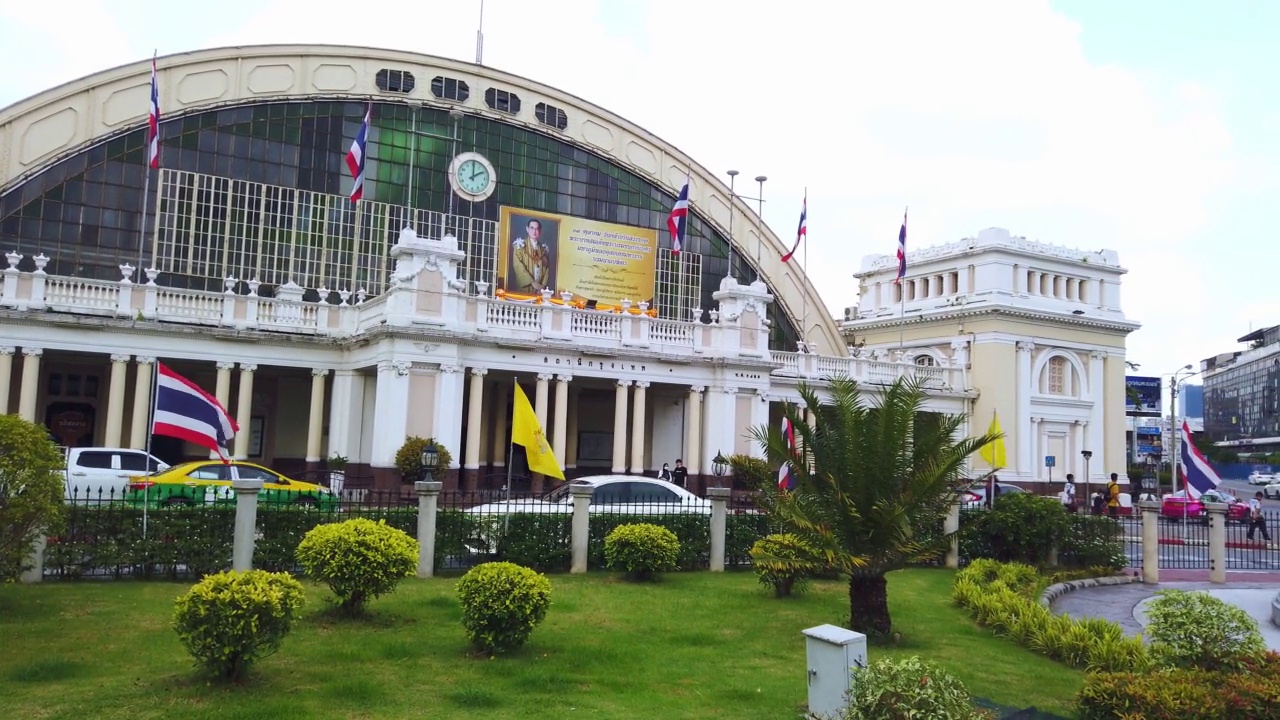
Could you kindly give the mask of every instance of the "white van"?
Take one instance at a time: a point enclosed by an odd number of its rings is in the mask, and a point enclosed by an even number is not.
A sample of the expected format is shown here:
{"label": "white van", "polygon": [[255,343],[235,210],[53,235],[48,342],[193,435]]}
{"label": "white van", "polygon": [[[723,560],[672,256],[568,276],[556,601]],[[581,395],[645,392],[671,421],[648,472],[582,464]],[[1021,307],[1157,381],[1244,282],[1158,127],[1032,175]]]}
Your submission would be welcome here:
{"label": "white van", "polygon": [[170,468],[167,464],[141,450],[110,448],[68,448],[66,452],[66,499],[73,501],[121,499],[126,491],[129,479],[134,476],[156,473]]}

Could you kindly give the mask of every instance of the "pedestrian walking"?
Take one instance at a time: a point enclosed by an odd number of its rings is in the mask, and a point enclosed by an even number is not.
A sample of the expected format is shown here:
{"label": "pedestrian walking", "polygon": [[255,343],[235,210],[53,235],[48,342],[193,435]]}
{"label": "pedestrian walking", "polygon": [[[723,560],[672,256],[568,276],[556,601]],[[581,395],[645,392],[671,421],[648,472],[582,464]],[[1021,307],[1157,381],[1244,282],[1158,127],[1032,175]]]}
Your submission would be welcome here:
{"label": "pedestrian walking", "polygon": [[1064,505],[1070,510],[1074,510],[1075,500],[1075,483],[1073,474],[1068,473],[1064,485],[1062,497]]}
{"label": "pedestrian walking", "polygon": [[1113,518],[1118,518],[1119,514],[1120,500],[1120,489],[1118,483],[1118,473],[1111,473],[1106,492],[1106,498],[1107,514]]}
{"label": "pedestrian walking", "polygon": [[1263,492],[1256,492],[1254,498],[1250,500],[1248,504],[1249,512],[1249,525],[1247,533],[1247,540],[1252,541],[1254,537],[1255,529],[1260,529],[1264,542],[1269,542],[1271,540],[1263,512],[1262,502],[1263,496]]}

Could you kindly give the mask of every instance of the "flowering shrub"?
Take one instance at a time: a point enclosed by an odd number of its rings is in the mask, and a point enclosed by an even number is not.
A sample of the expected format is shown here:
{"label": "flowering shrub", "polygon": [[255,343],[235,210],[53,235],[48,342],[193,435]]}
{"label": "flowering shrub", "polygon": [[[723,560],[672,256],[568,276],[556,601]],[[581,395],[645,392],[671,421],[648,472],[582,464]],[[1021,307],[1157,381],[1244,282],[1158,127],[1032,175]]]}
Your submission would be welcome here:
{"label": "flowering shrub", "polygon": [[418,542],[403,531],[380,522],[359,518],[339,523],[318,525],[307,533],[297,548],[298,561],[309,576],[328,585],[337,597],[340,612],[350,615],[361,614],[367,601],[391,592],[400,581],[416,572],[419,549]]}
{"label": "flowering shrub", "polygon": [[201,666],[220,678],[229,680],[240,678],[253,662],[276,651],[291,628],[305,600],[302,584],[288,574],[251,570],[246,572],[230,571],[208,576],[175,601],[174,626],[182,644]]}
{"label": "flowering shrub", "polygon": [[875,662],[864,668],[855,669],[848,705],[840,717],[844,720],[912,720],[916,718],[928,718],[932,720],[978,720],[992,717],[987,713],[974,707],[970,694],[962,682],[938,666],[917,656],[901,659],[886,659]]}
{"label": "flowering shrub", "polygon": [[550,604],[551,583],[546,577],[528,568],[505,562],[493,562],[479,565],[468,571],[458,582],[457,590],[463,611],[463,624],[469,639],[477,648],[491,654],[505,652],[519,647],[525,643],[535,627],[544,619]]}

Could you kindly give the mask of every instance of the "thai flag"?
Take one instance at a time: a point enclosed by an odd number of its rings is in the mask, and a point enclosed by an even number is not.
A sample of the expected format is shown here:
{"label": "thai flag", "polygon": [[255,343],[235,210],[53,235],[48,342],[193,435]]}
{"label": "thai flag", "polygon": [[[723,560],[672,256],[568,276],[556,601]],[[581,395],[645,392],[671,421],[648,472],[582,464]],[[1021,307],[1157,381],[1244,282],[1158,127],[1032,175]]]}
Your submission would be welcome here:
{"label": "thai flag", "polygon": [[668,219],[668,227],[672,240],[671,244],[672,254],[677,256],[681,252],[685,235],[687,218],[689,210],[689,179],[687,177],[678,198],[671,210]]}
{"label": "thai flag", "polygon": [[1221,479],[1198,448],[1193,444],[1189,426],[1185,420],[1181,429],[1181,463],[1184,485],[1188,496],[1193,499],[1199,498],[1202,494],[1219,486]]}
{"label": "thai flag", "polygon": [[152,430],[153,434],[179,438],[218,453],[224,462],[229,460],[231,442],[238,430],[238,426],[218,401],[195,384],[174,372],[162,363],[157,366],[157,382]]}
{"label": "thai flag", "polygon": [[[785,491],[794,488],[796,481],[795,472],[790,462],[783,462],[778,471],[777,486],[780,491]],[[789,419],[783,417],[782,422],[782,434],[787,446],[789,457],[796,458],[796,445],[794,429]]]}
{"label": "thai flag", "polygon": [[898,241],[897,255],[898,265],[898,272],[894,283],[899,285],[905,276],[906,268],[906,249],[907,227],[907,211],[904,209],[904,218],[900,230]]}
{"label": "thai flag", "polygon": [[354,181],[350,197],[352,203],[357,203],[362,199],[365,176],[365,170],[366,150],[371,118],[371,103],[367,109],[361,127],[346,156],[346,163]]}
{"label": "thai flag", "polygon": [[148,136],[148,161],[150,169],[158,169],[160,164],[160,157],[158,137],[158,126],[160,119],[160,112],[158,98],[158,90],[156,58],[153,56],[150,86],[150,102]]}
{"label": "thai flag", "polygon": [[807,191],[805,197],[802,203],[802,210],[799,221],[796,241],[791,250],[781,257],[781,261],[785,263],[790,260],[798,249],[802,240],[807,239]]}

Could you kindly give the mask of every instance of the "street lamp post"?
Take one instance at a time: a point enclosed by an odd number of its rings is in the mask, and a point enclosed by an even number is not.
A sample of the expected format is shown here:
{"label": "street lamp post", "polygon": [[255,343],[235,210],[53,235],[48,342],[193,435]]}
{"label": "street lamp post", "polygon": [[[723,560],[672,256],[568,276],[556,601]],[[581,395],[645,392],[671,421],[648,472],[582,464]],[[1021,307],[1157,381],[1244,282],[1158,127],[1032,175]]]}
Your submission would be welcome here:
{"label": "street lamp post", "polygon": [[1081,450],[1081,455],[1084,462],[1084,468],[1085,490],[1084,497],[1085,501],[1086,513],[1092,512],[1092,500],[1090,488],[1090,479],[1089,462],[1092,456],[1092,450]]}
{"label": "street lamp post", "polygon": [[437,468],[439,460],[439,452],[436,445],[433,441],[429,441],[422,449],[420,460],[423,473],[423,481],[428,482],[433,482],[433,471]]}
{"label": "street lamp post", "polygon": [[716,478],[717,487],[722,487],[722,479],[728,469],[728,462],[719,450],[713,460],[713,473]]}

